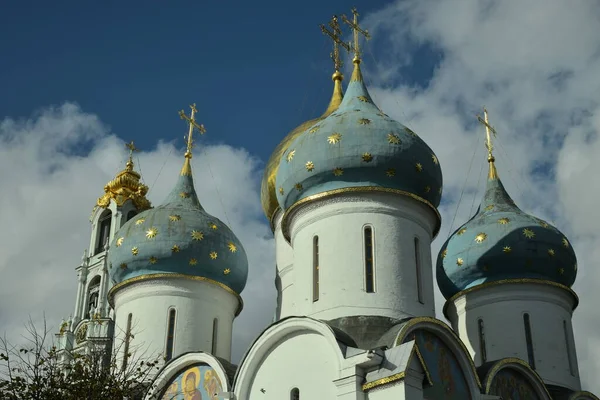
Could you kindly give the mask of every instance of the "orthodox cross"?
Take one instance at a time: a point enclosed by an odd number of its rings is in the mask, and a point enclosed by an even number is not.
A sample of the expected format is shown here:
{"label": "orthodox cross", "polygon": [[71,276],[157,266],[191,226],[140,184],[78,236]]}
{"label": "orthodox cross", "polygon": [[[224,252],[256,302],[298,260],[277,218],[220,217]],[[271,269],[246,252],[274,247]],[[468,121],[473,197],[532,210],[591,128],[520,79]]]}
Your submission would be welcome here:
{"label": "orthodox cross", "polygon": [[350,45],[346,43],[341,40],[342,32],[338,21],[338,17],[334,15],[331,20],[328,24],[332,30],[330,31],[325,25],[321,24],[320,27],[323,33],[330,37],[334,43],[334,47],[333,51],[330,56],[334,63],[334,67],[336,71],[340,71],[343,63],[340,57],[340,52],[339,46],[343,47],[346,51],[350,52]]}
{"label": "orthodox cross", "polygon": [[132,156],[134,152],[138,152],[141,151],[137,148],[135,146],[133,141],[129,142],[131,143],[126,143],[125,145],[129,150],[129,160],[132,160]]}
{"label": "orthodox cross", "polygon": [[183,137],[187,140],[187,148],[186,155],[191,155],[191,149],[194,147],[192,135],[195,127],[202,136],[206,131],[203,124],[198,124],[195,120],[195,114],[197,111],[195,102],[194,104],[190,105],[191,113],[189,117],[185,114],[184,110],[179,111],[180,118],[187,121],[189,125],[189,129],[187,137]]}
{"label": "orthodox cross", "polygon": [[496,135],[496,131],[489,123],[487,110],[484,106],[484,118],[478,115],[477,116],[478,121],[484,125],[486,130],[486,141],[485,145],[488,151],[488,159],[492,159],[489,161],[493,161],[493,155],[492,153],[493,149],[493,145],[491,137],[493,133],[494,138]]}
{"label": "orthodox cross", "polygon": [[361,28],[358,23],[358,18],[359,14],[356,8],[352,8],[353,17],[353,21],[351,21],[344,15],[342,15],[342,21],[349,25],[353,31],[353,42],[352,50],[354,51],[356,60],[360,58],[359,35],[359,33],[363,35],[367,40],[370,39],[370,35],[367,30]]}

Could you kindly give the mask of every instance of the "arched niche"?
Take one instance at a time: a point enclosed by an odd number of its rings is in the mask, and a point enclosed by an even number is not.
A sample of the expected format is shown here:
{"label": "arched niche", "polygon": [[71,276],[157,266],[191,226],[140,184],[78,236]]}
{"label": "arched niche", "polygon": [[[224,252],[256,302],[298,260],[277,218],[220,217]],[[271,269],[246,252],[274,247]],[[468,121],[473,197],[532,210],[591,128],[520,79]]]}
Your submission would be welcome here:
{"label": "arched niche", "polygon": [[499,396],[504,399],[521,400],[551,400],[551,397],[540,376],[525,362],[516,358],[505,358],[494,363],[487,373],[484,379],[485,394]]}
{"label": "arched niche", "polygon": [[99,295],[100,289],[101,279],[100,275],[95,275],[89,282],[87,287],[86,298],[86,302],[84,318],[89,316],[90,312],[94,312],[94,311],[98,305]]}
{"label": "arched niche", "polygon": [[94,250],[93,254],[97,254],[104,251],[104,247],[106,240],[110,238],[111,227],[112,223],[112,211],[109,209],[105,209],[100,215],[97,222],[96,227],[96,236],[94,242]]}
{"label": "arched niche", "polygon": [[424,398],[443,398],[449,400],[474,400],[479,398],[481,391],[481,386],[472,360],[463,344],[450,327],[441,321],[430,317],[418,317],[409,321],[402,326],[396,338],[396,346],[414,339],[419,349],[424,363],[429,371],[433,385],[423,387]]}

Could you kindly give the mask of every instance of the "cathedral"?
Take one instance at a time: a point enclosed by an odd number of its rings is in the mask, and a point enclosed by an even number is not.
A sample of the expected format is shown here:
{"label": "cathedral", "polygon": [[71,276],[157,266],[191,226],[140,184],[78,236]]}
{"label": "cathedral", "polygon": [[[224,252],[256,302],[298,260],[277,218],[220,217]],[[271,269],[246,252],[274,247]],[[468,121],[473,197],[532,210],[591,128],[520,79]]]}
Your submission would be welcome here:
{"label": "cathedral", "polygon": [[[274,322],[265,327],[236,366],[231,359],[233,321],[243,310],[243,294],[249,267],[244,247],[228,226],[205,210],[195,191],[191,164],[194,133],[204,133],[204,127],[196,121],[196,107],[179,115],[190,126],[182,169],[165,201],[153,207],[132,160],[133,142],[126,167],[107,184],[91,215],[91,242],[77,270],[77,292],[73,316],[62,324],[56,336],[59,352],[64,361],[93,345],[115,354],[119,367],[126,368],[135,350],[143,347],[148,354],[158,354],[162,359],[144,399],[195,400],[235,399],[240,400],[382,400],[470,400],[599,400],[581,387],[572,323],[579,296],[571,289],[577,275],[577,258],[569,240],[554,226],[521,210],[504,188],[493,154],[493,129],[486,110],[479,119],[485,132],[489,167],[485,190],[476,213],[450,236],[434,259],[430,248],[441,227],[442,168],[434,152],[414,131],[385,114],[373,101],[363,78],[359,38],[369,34],[360,27],[355,9],[351,18],[340,18],[353,32],[353,41],[345,44],[337,16],[320,29],[334,41],[333,95],[322,116],[303,123],[289,133],[274,150],[266,166],[261,191],[263,209],[274,235],[277,300]],[[353,70],[344,92],[339,52],[343,49],[353,52]],[[442,312],[448,322],[436,318],[433,270],[438,287],[446,300]]]}

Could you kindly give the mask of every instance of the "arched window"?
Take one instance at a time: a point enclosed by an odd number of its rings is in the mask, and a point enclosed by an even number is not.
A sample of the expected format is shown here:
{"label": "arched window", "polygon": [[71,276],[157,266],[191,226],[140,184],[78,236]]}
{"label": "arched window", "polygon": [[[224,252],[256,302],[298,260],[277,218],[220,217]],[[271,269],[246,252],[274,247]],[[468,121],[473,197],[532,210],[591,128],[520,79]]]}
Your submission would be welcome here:
{"label": "arched window", "polygon": [[300,400],[300,396],[299,389],[297,388],[293,388],[290,393],[290,400]]}
{"label": "arched window", "polygon": [[565,342],[566,350],[568,359],[569,367],[570,372],[572,376],[576,376],[576,373],[574,364],[571,352],[570,340],[568,330],[567,321],[563,319],[563,327]]}
{"label": "arched window", "polygon": [[168,314],[168,323],[167,330],[166,347],[166,351],[165,358],[167,362],[173,357],[174,341],[175,328],[176,316],[176,309],[170,308]]}
{"label": "arched window", "polygon": [[419,240],[416,236],[414,239],[414,247],[416,275],[417,295],[419,303],[424,304],[423,296],[422,277],[421,258],[420,251]]}
{"label": "arched window", "polygon": [[217,350],[218,324],[218,319],[214,318],[213,322],[212,339],[212,352],[211,350],[212,355],[216,355]]}
{"label": "arched window", "polygon": [[313,302],[319,301],[319,238],[315,235],[313,238]]}
{"label": "arched window", "polygon": [[534,351],[532,340],[532,334],[531,330],[530,317],[528,313],[525,313],[523,316],[524,325],[526,342],[528,361],[531,368],[535,370],[535,366]]}
{"label": "arched window", "polygon": [[132,210],[127,213],[126,220],[128,221],[137,215],[137,212],[134,210]]}
{"label": "arched window", "polygon": [[95,276],[90,282],[88,286],[87,307],[87,315],[84,315],[83,318],[89,317],[91,313],[93,313],[98,305],[99,296],[99,292],[101,281],[100,276]]}
{"label": "arched window", "polygon": [[96,246],[94,254],[97,254],[104,251],[104,246],[107,240],[110,236],[111,223],[112,219],[112,214],[110,210],[105,210],[99,219],[98,224],[97,237],[96,242]]}
{"label": "arched window", "polygon": [[373,242],[373,234],[372,229],[369,225],[364,228],[364,241],[365,263],[365,289],[367,293],[375,293],[374,272],[374,265]]}
{"label": "arched window", "polygon": [[486,362],[487,360],[486,347],[485,338],[484,323],[482,318],[478,319],[478,330],[479,342],[480,354],[481,362],[482,364]]}
{"label": "arched window", "polygon": [[126,369],[129,356],[129,349],[131,336],[132,322],[132,313],[129,313],[128,316],[126,330],[124,346],[122,365],[122,369],[124,370]]}

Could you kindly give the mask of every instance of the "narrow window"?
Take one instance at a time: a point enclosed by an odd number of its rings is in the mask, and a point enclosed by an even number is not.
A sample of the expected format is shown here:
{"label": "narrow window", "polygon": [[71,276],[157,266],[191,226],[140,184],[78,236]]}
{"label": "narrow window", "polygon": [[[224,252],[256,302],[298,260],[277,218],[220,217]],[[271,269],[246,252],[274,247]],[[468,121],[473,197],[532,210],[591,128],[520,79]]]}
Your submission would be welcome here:
{"label": "narrow window", "polygon": [[104,251],[104,246],[106,242],[110,235],[112,215],[110,211],[108,211],[99,219],[98,232],[98,236],[96,245],[95,254],[99,253]]}
{"label": "narrow window", "polygon": [[88,288],[88,295],[87,314],[83,318],[89,317],[91,318],[95,312],[98,305],[100,284],[101,284],[101,280],[100,276],[95,276],[90,282]]}
{"label": "narrow window", "polygon": [[535,366],[534,351],[533,347],[530,321],[530,317],[528,313],[525,313],[523,316],[525,332],[528,360],[531,368],[535,370]]}
{"label": "narrow window", "polygon": [[568,331],[567,322],[566,320],[563,320],[563,328],[565,340],[565,344],[566,348],[570,372],[572,376],[575,376],[575,369],[571,353],[571,348],[570,344]]}
{"label": "narrow window", "polygon": [[416,236],[414,239],[415,267],[416,267],[416,274],[417,294],[419,303],[424,304],[423,297],[422,281],[421,270],[421,258],[419,246],[419,240]]}
{"label": "narrow window", "polygon": [[299,390],[298,388],[293,388],[290,393],[290,400],[298,400],[300,399],[300,395]]}
{"label": "narrow window", "polygon": [[318,236],[314,236],[313,241],[313,302],[319,301],[319,240]]}
{"label": "narrow window", "polygon": [[486,347],[485,338],[484,323],[482,319],[478,319],[478,328],[479,340],[480,354],[481,362],[482,364],[486,362],[487,360]]}
{"label": "narrow window", "polygon": [[216,317],[213,321],[212,340],[212,349],[211,353],[214,355],[216,355],[217,347],[217,343],[218,325],[218,321]]}
{"label": "narrow window", "polygon": [[128,315],[125,338],[124,347],[122,366],[122,370],[126,369],[129,356],[129,349],[131,336],[132,322],[132,313],[129,313]]}
{"label": "narrow window", "polygon": [[374,284],[374,271],[373,248],[373,240],[372,227],[368,226],[364,228],[364,235],[365,257],[365,266],[366,288],[366,293],[372,293],[375,291]]}
{"label": "narrow window", "polygon": [[168,361],[172,358],[173,354],[174,340],[174,333],[175,327],[176,313],[175,309],[169,309],[168,320],[167,338],[166,343],[166,361]]}

